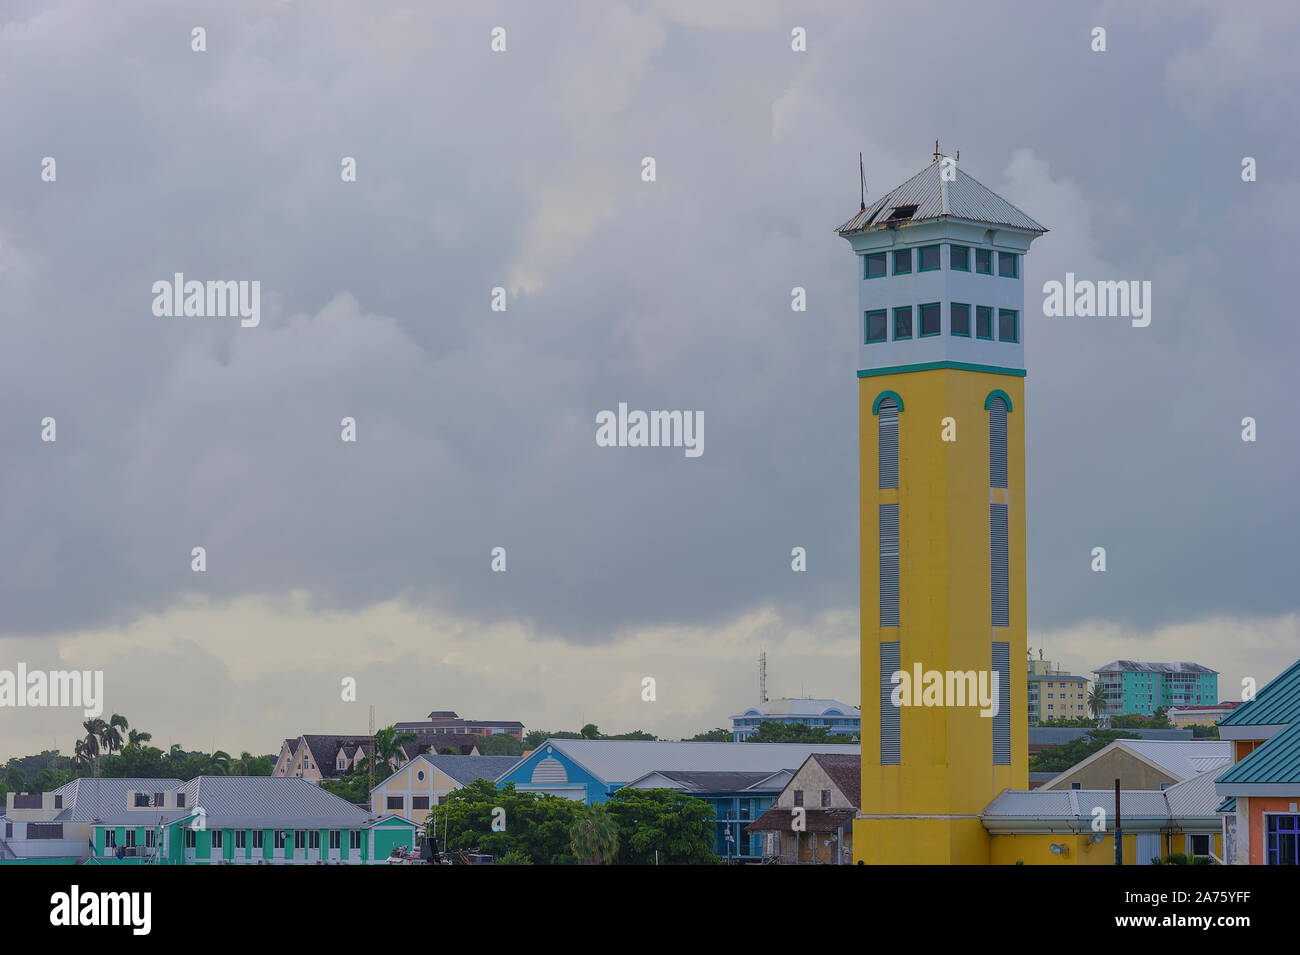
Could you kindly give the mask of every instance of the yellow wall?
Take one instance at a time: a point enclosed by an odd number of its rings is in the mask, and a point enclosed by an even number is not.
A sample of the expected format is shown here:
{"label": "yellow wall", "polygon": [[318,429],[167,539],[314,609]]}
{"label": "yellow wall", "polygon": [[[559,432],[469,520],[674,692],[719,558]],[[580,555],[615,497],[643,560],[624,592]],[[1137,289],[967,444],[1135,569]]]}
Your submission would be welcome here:
{"label": "yellow wall", "polygon": [[[1026,646],[1024,423],[1023,378],[951,368],[859,378],[861,591],[862,813],[967,817],[955,819],[859,819],[854,828],[855,854],[868,863],[988,863],[989,839],[976,817],[1004,788],[1027,789]],[[904,707],[901,713],[901,766],[879,766],[879,643],[894,640],[901,642],[901,667],[908,672],[917,661],[927,670],[990,670],[992,640],[1009,642],[1011,686],[1002,688],[1002,701],[1012,705],[1010,766],[992,765],[992,719],[979,716],[978,707]],[[1008,393],[1013,408],[1008,415],[1008,485],[1009,529],[1011,627],[993,629],[990,624],[989,447],[987,396],[996,389]],[[880,628],[878,584],[878,505],[894,501],[900,504],[900,628]],[[899,418],[899,490],[878,490],[877,417],[871,409],[877,394],[894,390],[904,402]],[[941,441],[943,418],[956,418],[957,441]]]}

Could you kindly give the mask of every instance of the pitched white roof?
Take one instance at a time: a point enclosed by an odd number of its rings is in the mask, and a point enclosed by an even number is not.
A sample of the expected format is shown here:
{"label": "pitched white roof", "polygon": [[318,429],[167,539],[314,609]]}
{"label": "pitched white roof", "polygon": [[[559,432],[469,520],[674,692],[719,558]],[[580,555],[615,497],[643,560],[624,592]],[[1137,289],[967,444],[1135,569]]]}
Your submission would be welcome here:
{"label": "pitched white roof", "polygon": [[1183,781],[1202,773],[1233,762],[1233,747],[1230,741],[1193,740],[1180,741],[1138,739],[1134,740],[1117,740],[1116,743],[1138,754]]}

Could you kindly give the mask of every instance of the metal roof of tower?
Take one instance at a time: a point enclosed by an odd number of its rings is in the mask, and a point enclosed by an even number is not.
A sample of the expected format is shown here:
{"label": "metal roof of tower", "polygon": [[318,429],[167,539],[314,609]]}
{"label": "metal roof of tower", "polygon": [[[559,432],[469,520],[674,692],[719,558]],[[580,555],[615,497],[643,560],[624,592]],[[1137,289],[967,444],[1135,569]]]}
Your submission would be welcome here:
{"label": "metal roof of tower", "polygon": [[[842,235],[884,228],[906,222],[917,222],[942,218],[962,219],[1042,233],[1049,230],[966,173],[958,165],[954,165],[955,178],[949,182],[942,177],[946,157],[939,157],[912,178],[875,201],[835,230]],[[910,210],[905,216],[894,213]]]}

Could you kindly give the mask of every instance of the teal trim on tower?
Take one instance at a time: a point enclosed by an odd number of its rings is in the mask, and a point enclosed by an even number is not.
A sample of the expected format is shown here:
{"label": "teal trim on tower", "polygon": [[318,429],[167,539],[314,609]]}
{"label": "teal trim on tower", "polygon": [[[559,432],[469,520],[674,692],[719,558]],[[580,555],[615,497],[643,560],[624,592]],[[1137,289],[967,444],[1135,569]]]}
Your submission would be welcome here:
{"label": "teal trim on tower", "polygon": [[1026,377],[1026,370],[962,362],[945,361],[923,363],[888,367],[883,368],[858,370],[857,374],[858,378],[865,378],[898,373],[939,369],[953,369],[1006,375],[1014,377]]}
{"label": "teal trim on tower", "polygon": [[897,393],[891,390],[882,391],[873,401],[872,410],[872,414],[878,414],[880,405],[884,400],[892,398],[895,402],[899,413],[904,410],[902,398]]}
{"label": "teal trim on tower", "polygon": [[1007,413],[1014,411],[1010,397],[1005,392],[1000,389],[995,389],[988,394],[984,406],[985,410],[991,410],[992,403],[995,398],[1001,398],[1005,404]]}

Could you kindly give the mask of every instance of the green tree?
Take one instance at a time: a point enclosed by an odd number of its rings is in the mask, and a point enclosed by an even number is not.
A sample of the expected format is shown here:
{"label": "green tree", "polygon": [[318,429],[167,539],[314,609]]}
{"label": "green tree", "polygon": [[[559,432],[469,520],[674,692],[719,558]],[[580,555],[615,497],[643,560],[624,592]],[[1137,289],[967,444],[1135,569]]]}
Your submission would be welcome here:
{"label": "green tree", "polygon": [[507,734],[501,733],[482,737],[479,743],[479,750],[482,755],[521,756],[523,751],[523,746],[520,741]]}
{"label": "green tree", "polygon": [[1086,701],[1088,711],[1093,718],[1099,717],[1103,712],[1105,705],[1104,691],[1099,683],[1094,682],[1088,694]]}
{"label": "green tree", "polygon": [[98,776],[99,758],[103,745],[104,734],[109,725],[99,717],[83,721],[83,725],[86,735],[78,744],[78,755],[93,768],[94,775]]}
{"label": "green tree", "polygon": [[127,745],[140,747],[152,740],[152,734],[147,732],[138,731],[131,728],[128,732],[128,740]]}
{"label": "green tree", "polygon": [[1063,772],[1117,739],[1130,739],[1139,738],[1138,734],[1119,730],[1092,730],[1084,736],[1059,746],[1048,747],[1029,757],[1029,770],[1036,772]]}
{"label": "green tree", "polygon": [[581,739],[590,740],[600,739],[601,735],[595,723],[588,723],[581,728],[580,733]]}
{"label": "green tree", "polygon": [[716,728],[709,731],[697,734],[686,741],[698,741],[731,742],[733,739],[733,731],[723,728]]}
{"label": "green tree", "polygon": [[499,858],[494,861],[494,865],[534,865],[532,859],[520,849],[512,849]]}
{"label": "green tree", "polygon": [[657,861],[661,864],[719,864],[720,860],[714,852],[714,809],[702,800],[668,789],[641,790],[624,788],[613,793],[604,805],[617,821],[619,828],[619,863],[652,866]]}
{"label": "green tree", "polygon": [[619,841],[619,828],[617,820],[602,804],[592,804],[582,807],[575,816],[570,831],[570,840],[573,853],[584,865],[608,865],[617,857]]}
{"label": "green tree", "polygon": [[812,743],[845,744],[855,742],[857,736],[833,735],[826,727],[813,727],[803,723],[784,723],[767,721],[761,723],[756,731],[745,738],[745,742],[784,743]]}
{"label": "green tree", "polygon": [[115,713],[105,725],[101,734],[101,742],[105,754],[110,756],[121,749],[124,744],[123,731],[128,730],[128,722],[125,717]]}
{"label": "green tree", "polygon": [[[498,790],[493,782],[479,779],[450,793],[442,804],[431,809],[434,820],[429,825],[439,832],[439,845],[452,850],[465,850],[490,854],[499,857],[513,850],[521,851],[537,864],[565,864],[573,861],[570,834],[574,818],[581,806],[574,801],[550,795],[530,792],[518,793],[511,782]],[[495,819],[503,819],[504,829],[495,830],[493,825]],[[497,813],[497,809],[504,810],[504,817]]]}

